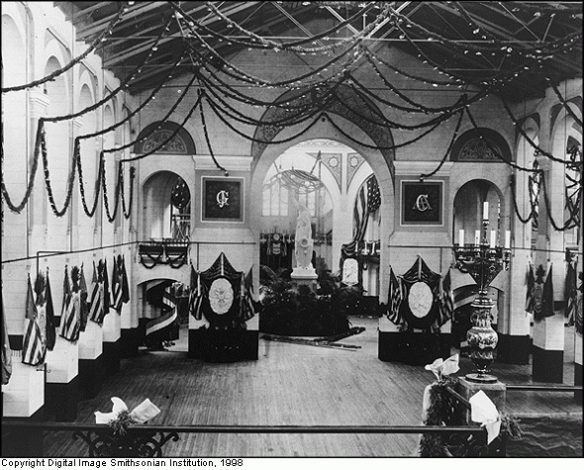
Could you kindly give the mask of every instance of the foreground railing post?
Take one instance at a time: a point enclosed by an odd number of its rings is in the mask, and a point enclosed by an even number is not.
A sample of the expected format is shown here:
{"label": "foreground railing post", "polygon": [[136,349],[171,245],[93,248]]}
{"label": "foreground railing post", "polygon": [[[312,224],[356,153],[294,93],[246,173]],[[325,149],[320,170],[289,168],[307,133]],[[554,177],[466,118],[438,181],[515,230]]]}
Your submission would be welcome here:
{"label": "foreground railing post", "polygon": [[[482,390],[490,399],[496,407],[500,414],[505,411],[506,399],[506,385],[498,380],[492,383],[481,383],[468,380],[466,377],[459,377],[455,389],[456,392],[468,403],[471,397]],[[471,409],[467,406],[463,406],[459,403],[458,415],[460,420],[460,424],[472,426],[480,426],[480,423],[476,423],[471,420]],[[489,447],[492,451],[491,456],[504,457],[506,454],[505,446],[506,448],[505,438],[501,436],[495,439]]]}

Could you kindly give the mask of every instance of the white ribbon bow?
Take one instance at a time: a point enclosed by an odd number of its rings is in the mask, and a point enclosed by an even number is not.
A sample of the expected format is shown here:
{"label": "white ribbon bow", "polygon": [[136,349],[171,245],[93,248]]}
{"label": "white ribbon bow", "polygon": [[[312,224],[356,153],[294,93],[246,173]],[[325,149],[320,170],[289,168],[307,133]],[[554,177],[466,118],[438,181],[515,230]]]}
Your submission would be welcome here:
{"label": "white ribbon bow", "polygon": [[500,434],[501,423],[500,416],[495,405],[483,391],[481,390],[471,397],[469,400],[471,407],[471,420],[474,422],[480,423],[486,428],[488,436],[487,440],[487,444],[489,444]]}
{"label": "white ribbon bow", "polygon": [[443,375],[449,375],[458,371],[459,369],[459,354],[455,354],[445,360],[441,358],[436,359],[433,363],[425,366],[425,370],[429,370],[433,372],[437,379],[440,380]]}
{"label": "white ribbon bow", "polygon": [[[161,410],[148,399],[145,400],[130,412],[130,416],[137,422],[142,424],[160,413]],[[116,420],[121,412],[128,411],[128,408],[124,401],[117,397],[112,397],[113,406],[112,411],[108,413],[104,413],[97,411],[94,413],[96,417],[96,424],[108,424],[112,421]]]}

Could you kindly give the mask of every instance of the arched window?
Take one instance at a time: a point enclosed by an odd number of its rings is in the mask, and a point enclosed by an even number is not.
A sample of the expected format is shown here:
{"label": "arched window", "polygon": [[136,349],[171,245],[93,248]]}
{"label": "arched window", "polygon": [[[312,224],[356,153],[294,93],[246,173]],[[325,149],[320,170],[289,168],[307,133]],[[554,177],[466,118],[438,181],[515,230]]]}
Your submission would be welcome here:
{"label": "arched window", "polygon": [[451,151],[451,160],[456,161],[475,161],[484,162],[488,161],[501,162],[501,158],[506,161],[511,161],[512,159],[510,148],[505,139],[498,133],[490,129],[483,128],[473,129],[466,132],[459,137],[454,144]]}
{"label": "arched window", "polygon": [[185,129],[172,122],[158,122],[149,125],[141,131],[138,137],[138,141],[134,147],[134,153],[138,155],[148,153],[154,151],[159,154],[188,155],[194,155],[196,152],[195,146],[191,136]]}

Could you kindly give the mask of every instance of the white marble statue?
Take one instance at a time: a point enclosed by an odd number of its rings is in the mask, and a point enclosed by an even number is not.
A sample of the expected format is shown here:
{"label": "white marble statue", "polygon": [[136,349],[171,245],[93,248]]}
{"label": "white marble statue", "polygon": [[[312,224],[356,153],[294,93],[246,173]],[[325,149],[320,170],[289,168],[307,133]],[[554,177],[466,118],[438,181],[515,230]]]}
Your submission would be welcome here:
{"label": "white marble statue", "polygon": [[310,211],[305,205],[294,199],[294,202],[297,207],[298,211],[295,238],[295,257],[297,267],[303,269],[313,269],[312,262],[313,242],[312,235]]}

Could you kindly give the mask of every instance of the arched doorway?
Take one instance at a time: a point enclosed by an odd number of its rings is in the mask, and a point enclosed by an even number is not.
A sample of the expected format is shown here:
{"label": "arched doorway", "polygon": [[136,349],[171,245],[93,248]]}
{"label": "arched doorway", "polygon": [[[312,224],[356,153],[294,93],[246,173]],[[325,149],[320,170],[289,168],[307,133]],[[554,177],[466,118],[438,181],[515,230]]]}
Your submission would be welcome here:
{"label": "arched doorway", "polygon": [[[353,113],[347,113],[346,108],[332,104],[309,127],[304,123],[282,127],[270,124],[286,116],[287,111],[281,108],[271,108],[261,117],[266,124],[257,128],[251,150],[253,158],[250,191],[252,195],[263,194],[263,186],[266,175],[278,157],[297,144],[308,141],[322,139],[335,141],[353,149],[369,166],[379,185],[381,203],[380,212],[389,215],[383,218],[379,226],[380,251],[379,256],[379,299],[384,301],[387,297],[389,277],[389,237],[394,228],[394,218],[390,215],[394,213],[395,199],[394,191],[393,138],[388,128],[381,126],[377,126]],[[348,89],[341,87],[344,100],[350,100],[361,115],[370,115],[376,107],[372,104],[365,103],[362,97],[356,96]],[[261,204],[253,204],[250,208],[250,223],[255,239],[260,240],[262,223],[261,217]],[[346,195],[342,201],[342,214],[346,220],[352,220],[353,202]],[[291,104],[295,98],[286,94],[277,99],[276,102],[284,100]],[[345,238],[341,243],[348,243],[351,239],[351,224],[346,224],[349,228]],[[259,267],[260,255],[259,243],[254,256]],[[259,271],[253,277],[259,280]],[[333,254],[338,251],[333,248]]]}
{"label": "arched doorway", "polygon": [[143,240],[152,240],[171,239],[177,241],[188,240],[190,235],[190,215],[191,195],[187,184],[180,176],[173,172],[167,171],[161,171],[151,176],[145,183],[143,189],[144,200],[143,225]]}

